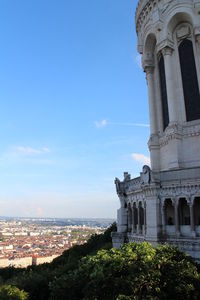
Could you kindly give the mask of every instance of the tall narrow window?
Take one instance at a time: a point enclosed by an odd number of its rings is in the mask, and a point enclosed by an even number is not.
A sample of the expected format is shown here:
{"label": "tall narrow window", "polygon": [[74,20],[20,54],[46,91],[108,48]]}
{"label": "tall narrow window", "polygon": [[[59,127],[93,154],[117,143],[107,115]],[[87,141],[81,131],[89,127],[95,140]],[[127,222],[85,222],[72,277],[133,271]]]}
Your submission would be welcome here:
{"label": "tall narrow window", "polygon": [[198,82],[195,62],[193,48],[192,41],[185,39],[179,46],[179,53],[181,69],[182,76],[183,88],[185,103],[186,113],[186,117],[187,121],[190,121],[200,119],[200,96]]}
{"label": "tall narrow window", "polygon": [[163,129],[165,130],[169,123],[169,114],[168,109],[167,94],[166,83],[165,70],[164,59],[162,54],[159,61],[159,65],[160,83],[161,94],[162,106],[163,124]]}

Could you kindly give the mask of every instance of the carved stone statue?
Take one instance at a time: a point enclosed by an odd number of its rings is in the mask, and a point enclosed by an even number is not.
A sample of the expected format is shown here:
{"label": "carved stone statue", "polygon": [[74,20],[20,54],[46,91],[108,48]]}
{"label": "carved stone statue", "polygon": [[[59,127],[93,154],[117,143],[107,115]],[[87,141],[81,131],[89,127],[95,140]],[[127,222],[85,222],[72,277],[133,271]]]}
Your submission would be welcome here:
{"label": "carved stone statue", "polygon": [[141,174],[142,184],[146,184],[145,185],[150,183],[151,177],[151,171],[149,166],[145,165],[143,167],[143,172]]}
{"label": "carved stone statue", "polygon": [[121,193],[120,186],[120,180],[117,178],[115,178],[115,182],[117,194],[120,194]]}

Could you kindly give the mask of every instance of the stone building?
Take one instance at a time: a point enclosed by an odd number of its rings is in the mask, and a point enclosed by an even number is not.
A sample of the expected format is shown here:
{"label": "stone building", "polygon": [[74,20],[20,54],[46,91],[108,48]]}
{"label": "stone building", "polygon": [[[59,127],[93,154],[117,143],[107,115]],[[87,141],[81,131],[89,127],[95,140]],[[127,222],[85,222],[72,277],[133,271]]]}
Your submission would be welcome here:
{"label": "stone building", "polygon": [[142,57],[143,66],[147,81],[149,100],[150,124],[150,138],[148,143],[151,160],[151,168],[145,165],[139,177],[132,179],[129,174],[125,172],[123,181],[116,179],[115,183],[121,206],[118,212],[118,231],[112,234],[113,246],[117,247],[126,242],[135,241],[166,242],[176,245],[193,256],[196,260],[200,260],[200,0],[139,0],[135,16],[136,30],[138,38],[138,50]]}

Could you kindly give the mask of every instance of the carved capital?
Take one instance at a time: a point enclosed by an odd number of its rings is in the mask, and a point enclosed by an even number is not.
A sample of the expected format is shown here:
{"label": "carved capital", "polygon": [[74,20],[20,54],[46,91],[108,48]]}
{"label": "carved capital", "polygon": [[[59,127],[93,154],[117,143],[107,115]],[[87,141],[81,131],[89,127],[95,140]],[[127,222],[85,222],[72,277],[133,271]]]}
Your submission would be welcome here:
{"label": "carved capital", "polygon": [[200,27],[198,26],[199,27],[195,27],[194,30],[195,39],[196,43],[200,46]]}
{"label": "carved capital", "polygon": [[171,56],[174,50],[174,49],[168,46],[167,46],[163,48],[162,51],[163,56],[170,55]]}
{"label": "carved capital", "polygon": [[144,71],[147,75],[155,73],[154,72],[154,66],[145,66],[144,69]]}
{"label": "carved capital", "polygon": [[194,34],[195,36],[200,35],[200,26],[196,26],[194,29]]}
{"label": "carved capital", "polygon": [[[172,50],[171,54],[173,52],[174,48],[174,43],[173,41],[169,39],[164,39],[166,40],[162,40],[158,45],[157,43],[156,49],[157,53],[161,52],[161,54],[163,50],[165,51],[163,52],[166,52],[166,50],[164,50],[165,49],[170,49]],[[170,50],[167,50],[168,51]],[[164,56],[164,53],[163,54]]]}
{"label": "carved capital", "polygon": [[181,24],[178,28],[176,32],[177,40],[180,41],[187,38],[191,36],[191,31],[190,26],[187,25],[189,24]]}
{"label": "carved capital", "polygon": [[145,58],[144,60],[143,58],[142,65],[145,73],[146,72],[147,74],[152,73],[153,73],[154,69],[154,63],[153,59],[148,58]]}
{"label": "carved capital", "polygon": [[190,202],[192,207],[194,205],[195,197],[194,195],[190,197]]}
{"label": "carved capital", "polygon": [[173,197],[171,198],[172,204],[174,207],[175,208],[177,209],[178,207],[179,201],[179,197]]}
{"label": "carved capital", "polygon": [[188,205],[188,206],[192,207],[193,205],[192,200],[190,196],[186,196],[185,199],[186,197],[186,201]]}
{"label": "carved capital", "polygon": [[196,36],[196,42],[200,47],[200,34],[199,34],[197,35]]}

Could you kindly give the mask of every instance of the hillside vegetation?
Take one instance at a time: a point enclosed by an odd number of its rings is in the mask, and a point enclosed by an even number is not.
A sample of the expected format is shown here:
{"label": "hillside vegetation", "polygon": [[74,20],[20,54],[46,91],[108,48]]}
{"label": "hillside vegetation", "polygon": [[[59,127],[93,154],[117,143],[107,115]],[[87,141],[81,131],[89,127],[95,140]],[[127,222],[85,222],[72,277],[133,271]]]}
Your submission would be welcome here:
{"label": "hillside vegetation", "polygon": [[156,300],[161,299],[165,300],[200,299],[200,272],[199,268],[191,258],[176,248],[165,245],[154,247],[148,243],[144,243],[138,244],[134,243],[126,244],[119,250],[112,248],[110,233],[116,229],[116,225],[112,225],[104,234],[92,236],[85,245],[76,246],[64,252],[63,255],[55,259],[52,263],[39,266],[29,267],[26,269],[16,269],[10,268],[0,269],[0,278],[1,282],[0,293],[0,299],[39,300],[79,300],[83,299],[88,300],[123,300],[127,299],[132,300],[147,299]]}

